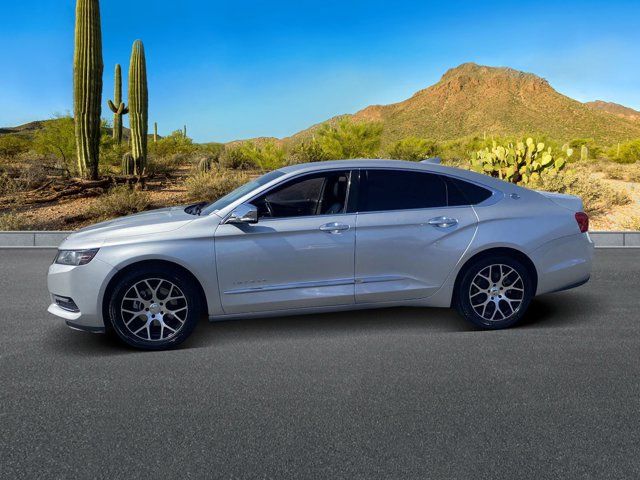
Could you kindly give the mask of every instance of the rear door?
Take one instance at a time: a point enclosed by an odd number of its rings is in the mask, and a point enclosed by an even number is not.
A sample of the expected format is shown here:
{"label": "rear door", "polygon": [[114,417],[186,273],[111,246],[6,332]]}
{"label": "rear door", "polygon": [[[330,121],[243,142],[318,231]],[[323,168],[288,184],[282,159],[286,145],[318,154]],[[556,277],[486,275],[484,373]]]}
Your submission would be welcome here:
{"label": "rear door", "polygon": [[459,194],[443,175],[413,170],[388,169],[362,169],[360,173],[357,214],[355,277],[355,291],[356,303],[363,303],[408,300],[429,297],[440,288],[471,242],[477,226],[477,217],[472,207],[454,198]]}

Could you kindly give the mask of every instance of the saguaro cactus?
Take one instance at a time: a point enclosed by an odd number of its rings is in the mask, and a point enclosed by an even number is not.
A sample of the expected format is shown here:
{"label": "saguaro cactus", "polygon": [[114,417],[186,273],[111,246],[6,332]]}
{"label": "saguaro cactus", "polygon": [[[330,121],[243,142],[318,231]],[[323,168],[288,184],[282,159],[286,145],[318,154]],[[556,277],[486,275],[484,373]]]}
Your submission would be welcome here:
{"label": "saguaro cactus", "polygon": [[108,100],[108,106],[114,114],[113,123],[113,139],[119,144],[122,142],[122,116],[127,114],[130,111],[122,101],[122,83],[121,68],[120,64],[115,64],[114,87],[114,100]]}
{"label": "saguaro cactus", "polygon": [[73,85],[74,113],[76,145],[78,165],[78,172],[81,176],[93,179],[98,178],[101,113],[102,78],[103,70],[101,26],[99,0],[77,0],[76,9],[75,41],[74,52]]}
{"label": "saguaro cactus", "polygon": [[153,140],[154,138],[154,143],[157,143],[158,139],[158,126],[157,122],[154,122],[154,135]]}
{"label": "saguaro cactus", "polygon": [[183,137],[186,138],[187,138],[187,127],[185,124],[183,127]]}
{"label": "saguaro cactus", "polygon": [[126,151],[122,158],[121,166],[122,174],[128,176],[135,174],[135,162],[131,153]]}
{"label": "saguaro cactus", "polygon": [[133,156],[135,164],[135,173],[140,176],[144,171],[146,166],[148,131],[148,90],[147,83],[146,62],[144,48],[142,41],[136,40],[133,44],[130,63],[128,89],[129,110],[131,135],[131,152]]}

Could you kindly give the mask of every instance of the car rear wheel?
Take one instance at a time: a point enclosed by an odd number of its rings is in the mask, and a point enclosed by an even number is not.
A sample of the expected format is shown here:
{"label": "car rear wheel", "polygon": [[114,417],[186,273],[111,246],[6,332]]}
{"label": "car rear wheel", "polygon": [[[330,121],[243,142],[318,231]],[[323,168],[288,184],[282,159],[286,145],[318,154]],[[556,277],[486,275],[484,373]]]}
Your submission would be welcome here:
{"label": "car rear wheel", "polygon": [[497,256],[488,258],[480,259],[464,270],[456,292],[455,305],[459,313],[474,325],[483,329],[498,329],[510,327],[517,323],[524,315],[534,294],[534,284],[528,269],[519,261],[507,256]]}
{"label": "car rear wheel", "polygon": [[134,347],[147,350],[160,350],[172,348],[180,344],[191,334],[197,323],[201,313],[201,302],[197,290],[190,279],[180,272],[169,269],[151,268],[141,271],[132,271],[125,275],[118,283],[112,293],[109,304],[109,319],[115,332],[121,340]]}

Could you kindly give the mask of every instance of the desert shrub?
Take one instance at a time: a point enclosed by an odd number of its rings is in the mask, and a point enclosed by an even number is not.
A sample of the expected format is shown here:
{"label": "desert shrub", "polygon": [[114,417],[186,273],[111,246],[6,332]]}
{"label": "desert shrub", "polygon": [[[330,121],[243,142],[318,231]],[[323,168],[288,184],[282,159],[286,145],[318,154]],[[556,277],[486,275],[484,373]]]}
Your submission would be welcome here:
{"label": "desert shrub", "polygon": [[13,212],[9,212],[0,214],[0,231],[8,231],[25,230],[27,227],[27,223],[23,215],[17,214]]}
{"label": "desert shrub", "polygon": [[241,170],[248,170],[258,168],[258,166],[254,158],[248,155],[246,149],[240,144],[228,146],[221,155],[219,161],[221,166],[228,169]]}
{"label": "desert shrub", "polygon": [[146,173],[153,175],[169,175],[178,170],[181,166],[190,164],[191,160],[191,156],[183,153],[176,153],[167,157],[155,157],[149,158],[146,168]]}
{"label": "desert shrub", "polygon": [[5,172],[0,172],[0,195],[6,195],[14,193],[20,190],[19,184],[17,183],[15,179]]}
{"label": "desert shrub", "polygon": [[617,180],[640,183],[640,164],[636,163],[630,164],[622,164],[610,162],[603,163],[598,166],[598,170],[602,172],[607,178]]}
{"label": "desert shrub", "polygon": [[527,187],[546,191],[575,195],[582,198],[584,204],[585,212],[591,215],[598,215],[610,210],[611,207],[629,204],[632,201],[628,194],[610,187],[596,179],[570,171],[564,172],[560,172],[550,171],[542,175],[535,181],[528,184]]}
{"label": "desert shrub", "polygon": [[635,215],[631,217],[624,221],[621,225],[622,230],[640,231],[640,216]]}
{"label": "desert shrub", "polygon": [[573,149],[576,153],[576,159],[582,159],[581,154],[583,145],[587,149],[588,159],[592,160],[597,159],[601,157],[603,152],[601,146],[599,146],[593,138],[577,138],[572,140],[568,143],[568,147]]}
{"label": "desert shrub", "polygon": [[632,163],[637,162],[640,158],[640,140],[635,140],[629,142],[623,143],[611,148],[608,153],[610,158],[614,161],[620,163]]}
{"label": "desert shrub", "polygon": [[125,141],[119,144],[109,135],[102,135],[100,146],[100,165],[107,165],[116,167],[120,167],[122,156],[131,148]]}
{"label": "desert shrub", "polygon": [[417,161],[423,160],[437,155],[439,151],[437,143],[430,140],[414,137],[406,137],[394,143],[388,148],[387,153],[391,159]]}
{"label": "desert shrub", "polygon": [[314,137],[309,140],[303,140],[290,147],[287,157],[287,163],[292,165],[297,164],[316,162],[327,160],[326,154],[317,138]]}
{"label": "desert shrub", "polygon": [[198,147],[194,145],[192,140],[184,135],[183,131],[178,130],[171,133],[170,135],[160,139],[156,142],[149,141],[148,145],[149,153],[155,157],[169,157],[176,154],[192,154]]}
{"label": "desert shrub", "polygon": [[257,143],[249,141],[233,145],[227,147],[220,157],[220,163],[223,167],[242,170],[252,169],[271,170],[279,168],[285,164],[285,152],[283,148],[270,139],[261,143]]}
{"label": "desert shrub", "polygon": [[90,209],[90,213],[100,218],[110,218],[132,214],[146,210],[151,205],[149,193],[138,190],[126,185],[113,187],[106,195],[102,196],[96,204]]}
{"label": "desert shrub", "polygon": [[19,169],[20,174],[16,180],[20,187],[20,190],[30,190],[42,186],[49,178],[50,171],[53,167],[52,163],[44,160],[46,159],[41,159],[40,161],[27,163]]}
{"label": "desert shrub", "polygon": [[187,192],[189,198],[194,201],[204,201],[211,202],[223,196],[249,181],[249,175],[243,172],[239,172],[226,170],[215,170],[210,172],[198,172],[186,179],[185,185]]}
{"label": "desert shrub", "polygon": [[347,118],[343,118],[333,125],[328,123],[320,127],[317,133],[317,139],[326,159],[342,159],[376,157],[379,151],[383,127],[382,123],[376,122],[357,122]]}
{"label": "desert shrub", "polygon": [[17,135],[11,134],[0,136],[0,158],[13,159],[28,151],[30,147],[30,142],[26,139]]}
{"label": "desert shrub", "polygon": [[75,133],[75,129],[73,119],[68,116],[60,116],[44,123],[43,128],[35,133],[33,143],[33,147],[36,152],[44,156],[53,156],[72,173],[77,172]]}

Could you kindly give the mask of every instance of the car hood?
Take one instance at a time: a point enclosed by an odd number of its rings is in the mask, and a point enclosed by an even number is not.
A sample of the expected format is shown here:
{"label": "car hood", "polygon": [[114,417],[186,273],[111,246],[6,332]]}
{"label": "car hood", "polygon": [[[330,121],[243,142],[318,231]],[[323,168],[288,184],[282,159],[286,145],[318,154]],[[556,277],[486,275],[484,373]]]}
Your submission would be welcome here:
{"label": "car hood", "polygon": [[170,232],[178,229],[199,217],[185,213],[184,207],[170,207],[136,214],[100,223],[86,227],[74,233],[68,237],[60,248],[92,248],[99,247],[106,241]]}

